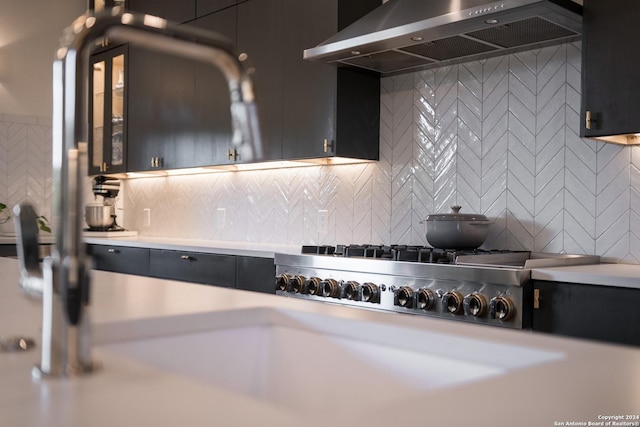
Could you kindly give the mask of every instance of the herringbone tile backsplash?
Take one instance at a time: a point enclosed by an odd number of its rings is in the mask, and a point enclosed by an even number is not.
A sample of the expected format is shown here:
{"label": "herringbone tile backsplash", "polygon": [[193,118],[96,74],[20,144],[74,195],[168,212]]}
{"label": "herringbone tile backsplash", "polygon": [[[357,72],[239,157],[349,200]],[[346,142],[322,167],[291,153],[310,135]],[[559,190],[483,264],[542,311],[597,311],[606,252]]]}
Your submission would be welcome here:
{"label": "herringbone tile backsplash", "polygon": [[[422,221],[428,213],[447,212],[452,204],[463,205],[463,211],[483,213],[494,221],[485,248],[597,254],[611,260],[640,263],[640,147],[623,147],[579,138],[581,47],[576,43],[382,79],[380,162],[361,165],[327,166],[191,176],[129,180],[124,186],[125,227],[138,230],[141,235],[291,244],[380,243],[426,244]],[[14,124],[3,122],[0,128],[0,196],[16,197],[17,187],[35,193],[26,183],[41,179],[40,167],[25,159],[14,167],[11,159],[22,157],[6,148],[17,138],[7,133]],[[327,232],[319,230],[318,210],[328,210]],[[151,227],[143,227],[144,208],[151,209]],[[27,133],[41,125],[26,125]]]}
{"label": "herringbone tile backsplash", "polygon": [[[52,191],[51,132],[51,119],[35,118],[0,114],[0,201],[10,207],[21,202],[28,201],[34,206],[38,214],[51,218]],[[10,223],[2,229],[11,232]]]}

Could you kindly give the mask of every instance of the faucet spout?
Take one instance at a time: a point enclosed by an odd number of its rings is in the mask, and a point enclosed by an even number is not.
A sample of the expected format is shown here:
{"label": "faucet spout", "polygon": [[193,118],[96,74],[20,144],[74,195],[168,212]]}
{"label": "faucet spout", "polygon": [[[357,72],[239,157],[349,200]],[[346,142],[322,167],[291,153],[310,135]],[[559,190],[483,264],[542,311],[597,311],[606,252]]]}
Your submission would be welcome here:
{"label": "faucet spout", "polygon": [[[43,284],[43,340],[41,362],[38,371],[40,376],[64,376],[74,372],[91,372],[95,366],[91,359],[91,340],[89,315],[90,273],[88,258],[82,239],[82,181],[86,172],[82,166],[87,159],[89,57],[94,46],[105,40],[124,43],[132,42],[138,46],[205,62],[219,69],[228,82],[230,97],[234,147],[241,153],[243,160],[253,161],[262,159],[262,145],[252,83],[232,44],[219,35],[193,27],[175,25],[163,19],[148,15],[129,13],[117,7],[95,15],[87,14],[78,18],[65,31],[53,65],[53,179],[55,224],[57,231],[52,257],[46,260],[44,274],[33,273],[32,260],[27,260],[27,268],[22,269],[23,288],[28,284]],[[19,236],[24,245],[23,255],[32,253],[26,248],[33,243],[33,236]],[[22,209],[27,222],[31,210]]]}

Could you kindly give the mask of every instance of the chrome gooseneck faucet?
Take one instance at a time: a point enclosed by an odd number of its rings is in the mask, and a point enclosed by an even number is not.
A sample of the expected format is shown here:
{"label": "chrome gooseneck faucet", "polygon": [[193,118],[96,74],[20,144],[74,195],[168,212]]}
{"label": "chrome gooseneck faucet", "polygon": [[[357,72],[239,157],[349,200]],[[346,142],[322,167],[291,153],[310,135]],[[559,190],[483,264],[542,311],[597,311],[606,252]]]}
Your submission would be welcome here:
{"label": "chrome gooseneck faucet", "polygon": [[21,285],[27,294],[41,295],[43,300],[43,323],[41,364],[34,369],[34,377],[64,376],[74,373],[88,373],[96,368],[91,356],[90,307],[90,267],[82,237],[82,180],[86,178],[82,165],[87,159],[89,57],[93,48],[101,41],[130,42],[139,46],[201,61],[218,68],[227,80],[230,94],[234,146],[245,161],[260,160],[262,156],[262,147],[252,83],[241,60],[236,56],[234,47],[223,37],[195,28],[173,25],[163,19],[152,16],[125,12],[118,7],[99,14],[81,16],[65,31],[61,46],[56,53],[53,70],[53,179],[56,234],[54,251],[51,257],[45,259],[43,272],[38,265],[38,248],[35,212],[30,205],[22,205],[15,208],[21,271]]}

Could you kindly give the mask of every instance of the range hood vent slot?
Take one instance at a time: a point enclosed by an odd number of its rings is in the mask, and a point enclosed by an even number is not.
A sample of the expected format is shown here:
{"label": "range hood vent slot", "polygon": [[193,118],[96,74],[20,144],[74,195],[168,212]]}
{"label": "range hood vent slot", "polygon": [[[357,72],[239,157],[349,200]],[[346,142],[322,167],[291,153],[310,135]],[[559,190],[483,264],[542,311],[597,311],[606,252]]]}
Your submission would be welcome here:
{"label": "range hood vent slot", "polygon": [[[451,10],[451,0],[390,0],[353,24],[316,47],[305,50],[304,55],[305,59],[362,68],[385,75],[389,75],[497,56],[557,44],[580,40],[582,28],[582,6],[569,0],[504,0],[499,2],[487,3],[480,0],[458,0],[459,9]],[[448,11],[442,15],[422,16],[432,11]]]}
{"label": "range hood vent slot", "polygon": [[441,61],[449,60],[454,58],[480,54],[496,50],[499,48],[461,36],[455,36],[413,46],[405,47],[400,50],[436,60]]}
{"label": "range hood vent slot", "polygon": [[507,48],[534,44],[557,39],[562,39],[578,35],[580,34],[560,26],[539,17],[533,17],[528,19],[523,20],[503,25],[500,25],[469,33],[466,35],[480,40]]}

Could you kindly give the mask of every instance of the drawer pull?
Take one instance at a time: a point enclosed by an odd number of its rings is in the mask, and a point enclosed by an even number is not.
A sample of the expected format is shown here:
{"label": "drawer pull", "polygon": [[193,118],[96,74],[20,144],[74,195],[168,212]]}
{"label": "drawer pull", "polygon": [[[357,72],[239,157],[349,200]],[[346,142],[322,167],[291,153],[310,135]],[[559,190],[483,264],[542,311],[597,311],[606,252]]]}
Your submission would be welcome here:
{"label": "drawer pull", "polygon": [[110,248],[109,250],[108,248],[108,253],[119,253],[120,251],[116,249]]}
{"label": "drawer pull", "polygon": [[182,260],[186,260],[188,261],[192,260],[192,257],[188,255],[183,255],[180,257]]}

